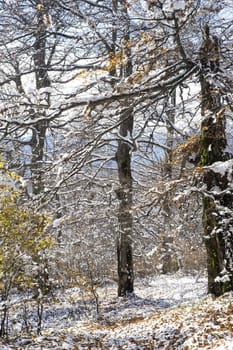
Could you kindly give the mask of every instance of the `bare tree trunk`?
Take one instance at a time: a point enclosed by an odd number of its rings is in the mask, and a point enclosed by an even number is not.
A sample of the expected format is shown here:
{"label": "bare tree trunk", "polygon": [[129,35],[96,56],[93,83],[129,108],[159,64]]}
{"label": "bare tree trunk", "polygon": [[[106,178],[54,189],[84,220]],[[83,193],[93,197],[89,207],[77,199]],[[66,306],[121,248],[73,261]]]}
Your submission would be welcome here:
{"label": "bare tree trunk", "polygon": [[[225,110],[221,108],[220,98],[217,87],[213,81],[214,77],[213,73],[217,73],[219,65],[219,50],[218,41],[216,37],[211,38],[208,26],[205,27],[205,35],[200,53],[202,66],[201,86],[202,88],[202,112],[205,117],[201,126],[200,149],[200,165],[204,166],[203,179],[206,189],[203,201],[203,217],[204,239],[207,252],[208,288],[208,292],[218,296],[227,291],[233,290],[233,219],[232,215],[233,203],[233,193],[231,189],[232,175],[232,163],[230,170],[227,166],[225,173],[217,167],[223,164],[215,162],[226,162],[229,158],[229,154],[225,151],[227,144],[225,129]],[[210,84],[209,75],[212,74],[212,79]]]}
{"label": "bare tree trunk", "polygon": [[[39,108],[32,110],[32,118],[36,121],[34,125],[33,124],[32,137],[30,141],[31,151],[31,162],[30,167],[32,187],[32,191],[33,195],[39,195],[43,193],[44,187],[44,170],[46,134],[49,123],[46,119],[46,113],[44,105],[43,108],[39,106]],[[51,83],[48,74],[48,68],[46,62],[46,58],[47,26],[45,22],[46,15],[48,14],[47,1],[37,1],[37,21],[38,25],[35,32],[34,53],[33,59],[34,61],[36,86],[37,90],[44,88],[50,87]],[[39,285],[38,287],[43,294],[47,294],[51,288],[46,265],[47,265],[47,261],[42,261],[41,257],[36,257],[37,263],[43,266],[43,270],[40,270],[37,277]],[[40,333],[41,329],[41,320],[43,309],[42,299],[39,296],[38,301],[38,323],[37,332]],[[50,105],[50,92],[44,92],[43,105],[46,101],[47,107]],[[35,293],[39,295],[38,291]]]}
{"label": "bare tree trunk", "polygon": [[[39,194],[43,191],[43,187],[42,175],[43,171],[42,169],[44,158],[44,149],[48,124],[45,117],[45,113],[41,107],[42,112],[34,110],[32,118],[37,119],[43,117],[43,120],[39,120],[35,124],[33,130],[31,141],[32,152],[31,163],[31,175],[33,186],[33,194]],[[34,52],[34,61],[35,71],[36,87],[38,90],[42,88],[50,87],[50,80],[48,75],[48,71],[46,63],[46,40],[47,30],[45,20],[48,9],[46,7],[46,3],[44,0],[44,5],[40,2],[38,2],[37,19],[38,26],[35,33]],[[44,101],[45,99],[49,106],[50,100],[50,94],[47,92],[45,92]]]}
{"label": "bare tree trunk", "polygon": [[[172,221],[171,217],[172,215],[171,204],[172,202],[171,195],[167,192],[163,202],[164,224],[164,230],[162,240],[162,249],[161,253],[162,257],[161,261],[162,265],[162,273],[166,274],[167,273],[177,271],[179,267],[174,251],[173,245],[174,239],[172,232]],[[173,127],[175,120],[176,93],[175,89],[171,95],[171,109],[168,115],[168,119],[166,122],[167,135],[167,139],[166,144],[170,150],[169,149],[166,153],[164,168],[164,175],[168,180],[172,180],[172,150],[174,146],[174,127]]]}
{"label": "bare tree trunk", "polygon": [[[118,220],[119,228],[119,235],[117,251],[118,259],[118,275],[119,279],[118,286],[118,296],[123,296],[133,292],[133,264],[131,240],[133,220],[131,212],[132,206],[132,185],[131,162],[131,151],[130,146],[125,142],[119,139],[117,154],[116,156],[118,168],[118,172],[120,187],[117,192],[120,203],[119,206]],[[132,133],[133,123],[133,118],[132,113],[130,110],[127,118],[122,119],[120,130],[120,135],[124,137]]]}
{"label": "bare tree trunk", "polygon": [[[132,234],[133,220],[131,210],[132,212],[132,199],[133,185],[131,165],[131,156],[132,150],[130,144],[119,138],[116,158],[118,169],[119,182],[120,186],[117,192],[118,198],[120,202],[119,205],[118,221],[119,229],[119,236],[117,245],[118,267],[118,296],[125,296],[133,292],[134,288],[133,260],[132,247]],[[127,63],[121,68],[122,72],[122,77],[127,77],[132,74],[132,66],[130,46],[129,19],[126,6],[125,1],[121,1],[121,2],[125,24],[123,55],[127,59]],[[132,138],[133,128],[133,109],[129,106],[127,113],[123,113],[121,117],[121,123],[119,133],[120,137],[125,138]]]}

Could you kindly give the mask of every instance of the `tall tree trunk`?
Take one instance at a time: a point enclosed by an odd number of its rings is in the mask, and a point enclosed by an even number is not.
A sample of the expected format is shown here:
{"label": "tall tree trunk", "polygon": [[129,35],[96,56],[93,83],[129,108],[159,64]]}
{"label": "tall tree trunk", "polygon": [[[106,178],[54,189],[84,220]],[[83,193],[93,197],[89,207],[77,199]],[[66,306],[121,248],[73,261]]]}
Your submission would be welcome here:
{"label": "tall tree trunk", "polygon": [[[133,186],[131,164],[131,156],[132,150],[130,144],[120,138],[118,142],[118,147],[116,155],[116,158],[118,169],[119,182],[120,186],[117,192],[118,198],[120,202],[119,205],[118,221],[119,229],[119,234],[117,246],[118,266],[118,296],[124,296],[133,293],[134,287],[133,261],[132,246],[132,234],[133,220],[131,211],[132,209],[132,198]],[[129,19],[127,11],[127,7],[125,1],[121,1],[122,10],[125,21],[123,49],[123,55],[127,62],[121,67],[122,77],[127,77],[132,74],[132,65],[130,45],[129,23]],[[132,138],[133,128],[133,109],[129,107],[127,113],[123,113],[121,116],[121,121],[119,133],[120,137],[125,138]]]}
{"label": "tall tree trunk", "polygon": [[[133,262],[131,241],[133,220],[131,212],[132,204],[132,183],[130,146],[125,142],[119,139],[117,153],[116,157],[117,161],[120,187],[117,192],[118,198],[120,202],[119,205],[118,221],[119,229],[119,235],[117,248],[118,264],[118,296],[125,296],[134,291],[133,284],[134,280],[133,271]],[[129,121],[132,121],[132,114],[130,111],[127,120],[123,120],[120,129],[120,136],[126,136],[132,129],[129,125]]]}
{"label": "tall tree trunk", "polygon": [[[173,244],[174,238],[172,232],[172,220],[171,218],[172,214],[171,205],[172,201],[171,194],[167,192],[164,199],[163,204],[164,226],[164,230],[162,238],[161,254],[162,256],[161,262],[162,266],[162,273],[167,274],[167,273],[177,271],[179,268],[177,258],[174,252]],[[166,146],[170,149],[166,152],[164,168],[164,175],[168,180],[168,181],[172,179],[172,155],[173,155],[172,151],[174,144],[174,127],[173,127],[175,120],[176,94],[176,90],[174,90],[171,95],[170,100],[171,109],[168,114],[168,118],[166,122],[167,137]]]}
{"label": "tall tree trunk", "polygon": [[[33,187],[33,194],[40,194],[43,190],[43,183],[42,178],[43,172],[42,168],[44,159],[44,149],[46,138],[46,132],[48,127],[48,123],[45,118],[46,116],[43,108],[41,108],[42,112],[38,109],[33,111],[33,115],[32,118],[37,119],[44,117],[43,120],[38,120],[34,125],[31,142],[32,151],[31,164],[31,175]],[[36,88],[38,89],[50,87],[51,83],[48,75],[48,71],[46,63],[46,47],[47,25],[45,21],[48,9],[46,7],[46,1],[39,1],[37,5],[37,21],[38,25],[35,33],[34,52],[34,60],[35,72]],[[44,98],[49,106],[50,100],[50,96],[49,92],[45,92]]]}
{"label": "tall tree trunk", "polygon": [[[230,155],[225,151],[227,144],[225,129],[226,124],[225,117],[225,111],[221,105],[217,85],[214,81],[214,73],[217,74],[219,67],[219,45],[216,37],[210,37],[209,28],[207,25],[200,54],[202,66],[201,82],[202,94],[202,111],[204,118],[201,126],[200,149],[200,155],[201,159],[200,164],[203,168],[203,181],[206,186],[206,190],[203,201],[203,217],[204,239],[207,252],[208,288],[208,292],[218,296],[227,291],[233,290],[233,222],[232,211],[233,207],[232,176],[232,161],[227,161]],[[210,80],[210,74],[212,79]]]}

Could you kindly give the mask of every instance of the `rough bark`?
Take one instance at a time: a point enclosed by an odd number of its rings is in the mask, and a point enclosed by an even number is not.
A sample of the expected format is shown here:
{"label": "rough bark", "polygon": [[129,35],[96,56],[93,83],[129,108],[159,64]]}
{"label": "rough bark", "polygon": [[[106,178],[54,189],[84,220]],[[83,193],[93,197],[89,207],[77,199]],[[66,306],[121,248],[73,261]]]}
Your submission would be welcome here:
{"label": "rough bark", "polygon": [[[233,219],[232,215],[233,195],[231,188],[232,176],[232,163],[224,165],[231,165],[223,173],[221,165],[229,159],[229,154],[225,151],[227,144],[225,129],[226,125],[225,116],[225,110],[221,108],[220,96],[216,85],[214,79],[219,67],[219,50],[217,38],[211,38],[208,26],[206,26],[204,39],[200,54],[202,66],[201,82],[202,92],[202,111],[204,118],[201,126],[200,149],[200,164],[203,168],[203,179],[206,189],[203,201],[203,218],[204,238],[207,254],[208,286],[208,292],[218,296],[227,291],[233,290]],[[208,79],[212,73],[212,80]]]}
{"label": "rough bark", "polygon": [[229,164],[231,168],[223,172],[217,172],[216,162],[222,162],[217,164],[221,164],[228,159],[229,155],[224,152],[226,144],[225,127],[224,115],[220,118],[217,114],[215,119],[211,117],[204,119],[202,124],[201,145],[201,165],[204,166],[203,181],[206,186],[207,193],[203,200],[203,217],[204,239],[207,252],[208,288],[208,292],[218,296],[229,290],[233,290],[233,271],[232,267],[233,237],[233,221],[232,214],[233,194],[231,190],[227,190],[231,187],[232,178],[231,171],[232,164]]}
{"label": "rough bark", "polygon": [[208,110],[214,112],[221,107],[220,95],[213,80],[214,76],[219,70],[220,45],[217,36],[210,36],[210,30],[207,24],[204,29],[203,38],[203,43],[200,50],[200,60],[202,69],[200,78],[201,78],[202,107],[202,114],[204,115]]}

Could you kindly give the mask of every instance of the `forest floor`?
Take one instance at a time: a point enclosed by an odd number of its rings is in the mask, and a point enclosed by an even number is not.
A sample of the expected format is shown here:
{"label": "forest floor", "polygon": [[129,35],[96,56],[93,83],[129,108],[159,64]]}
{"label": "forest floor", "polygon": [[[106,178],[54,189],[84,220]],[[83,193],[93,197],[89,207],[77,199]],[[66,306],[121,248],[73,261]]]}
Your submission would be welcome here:
{"label": "forest floor", "polygon": [[116,298],[116,285],[108,284],[98,290],[98,312],[95,298],[91,298],[77,287],[64,290],[58,290],[50,301],[44,304],[42,331],[41,335],[35,336],[35,330],[37,317],[36,308],[32,301],[21,303],[20,299],[12,308],[9,320],[11,320],[9,326],[19,335],[10,338],[6,341],[0,341],[0,350],[20,349],[33,350],[45,350],[53,349],[60,350],[109,349],[116,350],[120,349],[135,350],[143,349],[148,350],[157,349],[172,350],[209,349],[228,350],[233,349],[233,294],[229,293],[217,299],[206,295],[206,288],[207,282],[205,277],[177,274],[151,277],[137,280],[135,284],[135,295],[128,298]]}

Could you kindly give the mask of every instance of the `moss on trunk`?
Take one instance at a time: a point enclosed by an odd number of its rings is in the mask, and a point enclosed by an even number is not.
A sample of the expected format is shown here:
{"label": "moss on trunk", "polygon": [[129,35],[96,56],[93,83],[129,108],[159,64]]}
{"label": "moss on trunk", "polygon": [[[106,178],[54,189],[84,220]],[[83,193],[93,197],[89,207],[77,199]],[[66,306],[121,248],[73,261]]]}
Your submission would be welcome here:
{"label": "moss on trunk", "polygon": [[[210,35],[210,31],[208,25],[206,25],[203,39],[203,43],[200,52],[200,60],[202,68],[200,76],[201,80],[202,104],[202,112],[204,119],[201,126],[200,149],[200,165],[204,167],[203,180],[205,187],[203,202],[203,219],[204,238],[207,254],[208,286],[208,292],[218,296],[233,289],[233,222],[232,211],[233,201],[232,180],[232,163],[227,164],[229,168],[227,166],[216,169],[216,162],[224,162],[228,160],[230,156],[225,150],[227,145],[225,130],[226,125],[225,114],[225,110],[221,105],[221,98],[217,83],[214,80],[219,70],[219,60],[220,48],[218,38]],[[209,79],[210,73],[212,78]]]}
{"label": "moss on trunk", "polygon": [[[206,118],[202,124],[202,130],[200,143],[201,155],[201,165],[204,166],[203,181],[206,186],[206,192],[203,199],[203,219],[204,238],[207,254],[208,286],[208,292],[217,296],[221,295],[227,291],[233,290],[233,271],[232,267],[233,263],[232,257],[233,247],[233,222],[232,213],[233,195],[230,190],[226,191],[230,187],[232,179],[230,167],[225,173],[218,172],[212,165],[217,161],[225,162],[229,155],[224,153],[223,143],[224,129],[224,123],[222,119],[222,131],[220,134],[216,133],[216,126],[220,131],[220,121],[212,119],[212,124],[206,130]],[[210,131],[215,133],[210,137]],[[215,144],[212,148],[213,137]]]}

